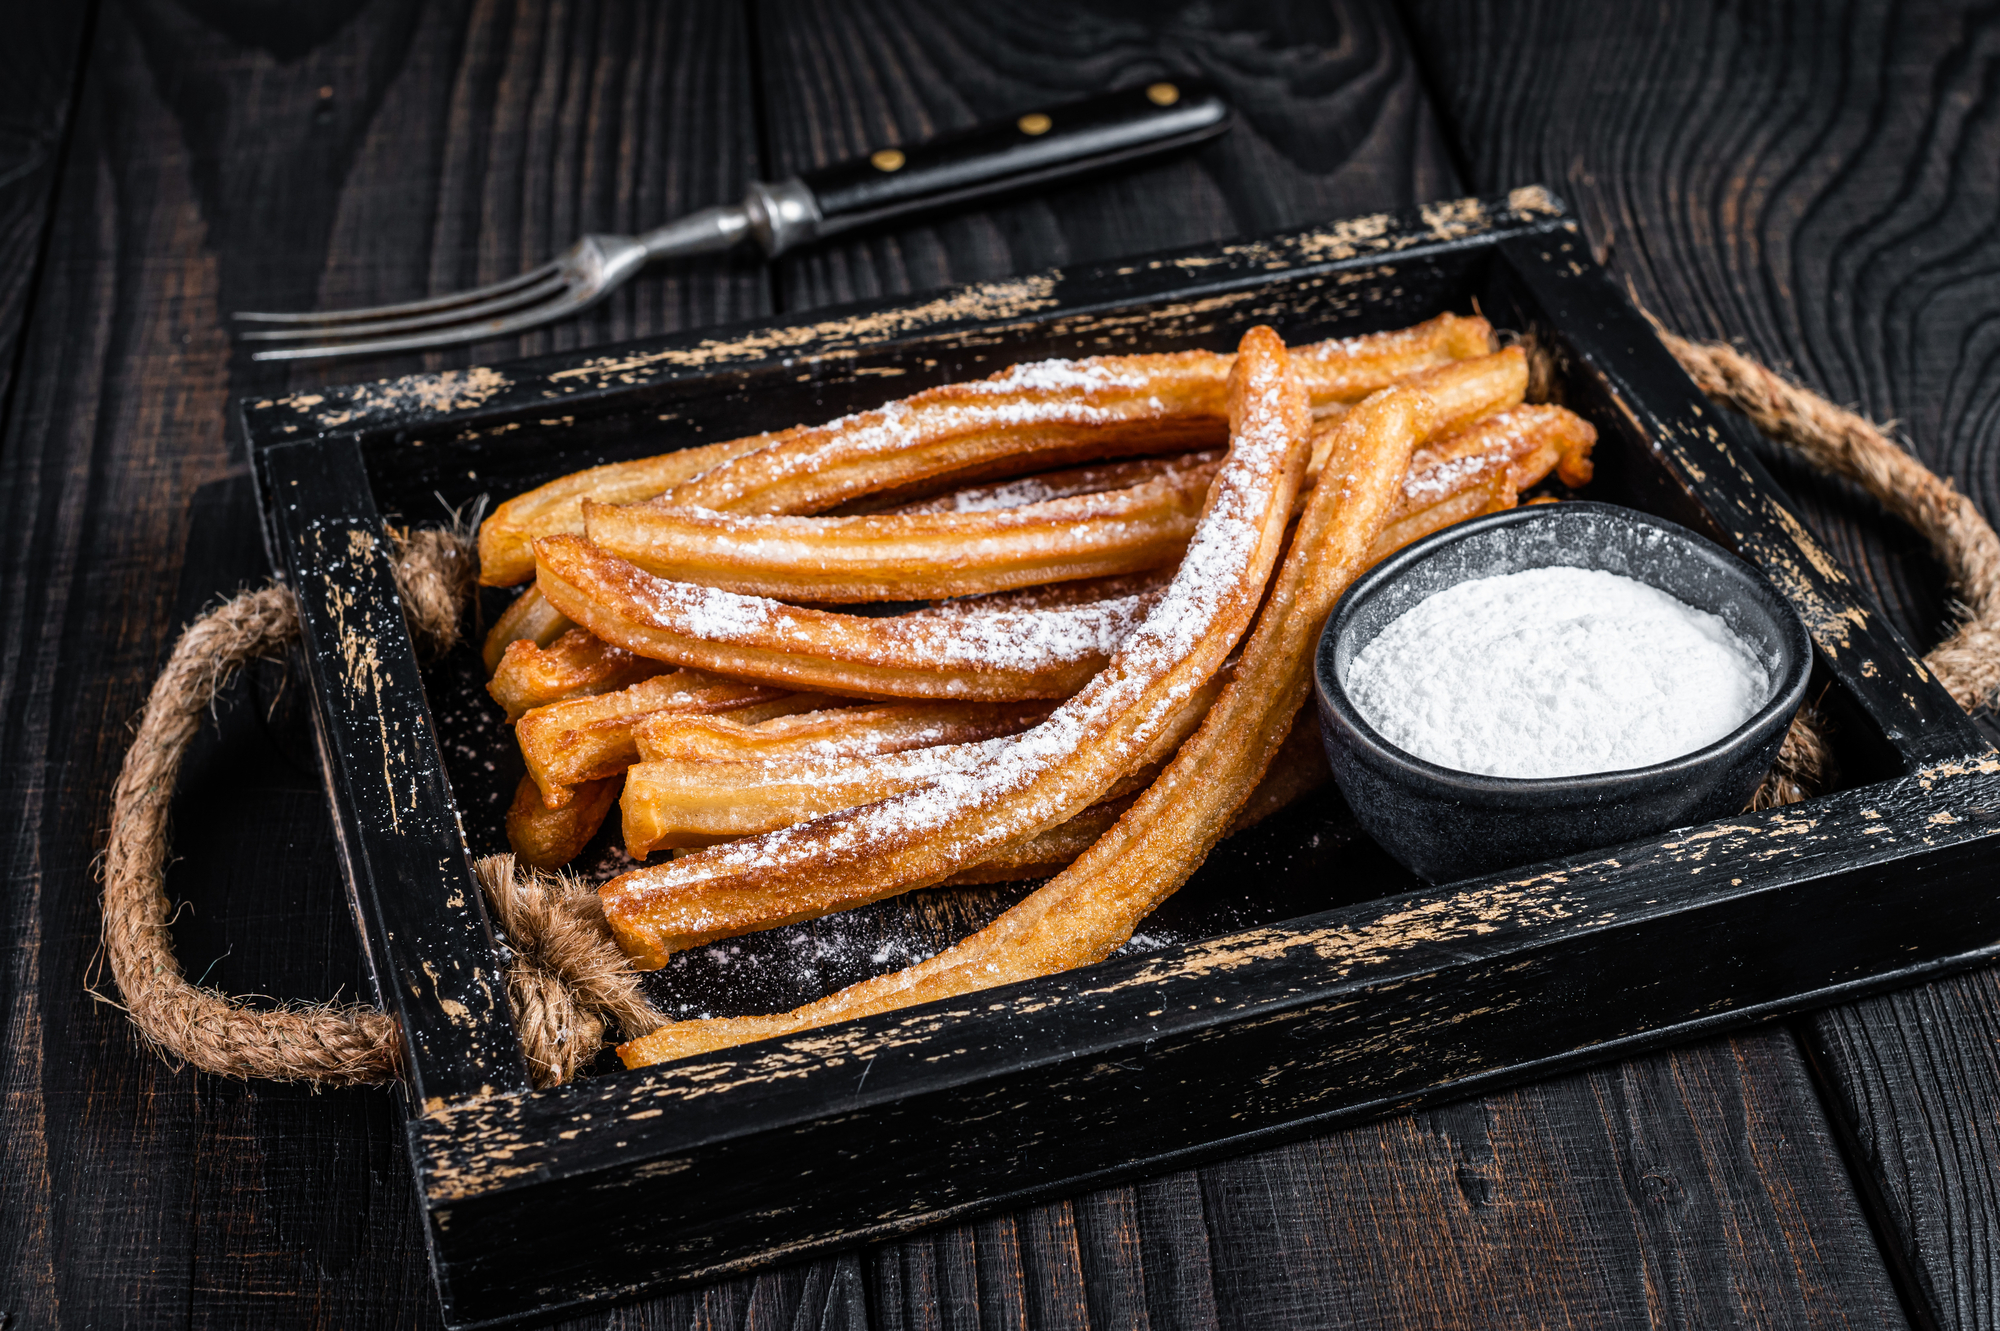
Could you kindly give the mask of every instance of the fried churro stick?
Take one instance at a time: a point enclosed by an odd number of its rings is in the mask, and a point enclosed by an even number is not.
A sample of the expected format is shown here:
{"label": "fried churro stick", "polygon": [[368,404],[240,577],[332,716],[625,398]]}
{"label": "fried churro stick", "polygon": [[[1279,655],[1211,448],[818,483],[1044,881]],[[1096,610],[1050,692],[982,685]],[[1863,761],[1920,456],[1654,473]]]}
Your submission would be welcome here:
{"label": "fried churro stick", "polygon": [[[1191,448],[1218,441],[1231,358],[1217,353],[1184,352],[1167,355],[1104,357],[1075,362],[1051,361],[1018,366],[979,382],[948,385],[822,427],[794,432],[766,447],[731,460],[668,492],[668,503],[728,512],[810,514],[868,492],[973,470],[1003,459],[1045,459],[1041,465],[1085,457]],[[1486,321],[1446,314],[1413,328],[1317,344],[1296,353],[1294,370],[1313,407],[1351,401],[1427,367],[1489,350],[1491,333]]]}
{"label": "fried churro stick", "polygon": [[[756,464],[769,479],[837,458],[852,463],[834,486],[842,496],[829,498],[823,485],[807,485],[793,501],[771,496],[725,506],[740,511],[801,514],[823,511],[845,498],[877,493],[933,478],[972,474],[997,464],[1015,472],[1124,452],[1168,452],[1222,439],[1222,392],[1233,356],[1185,352],[1182,358],[1110,357],[1018,367],[983,382],[1005,381],[1015,388],[962,390],[955,397],[993,408],[1011,391],[1025,392],[1061,436],[1064,413],[1080,414],[1062,398],[1087,393],[1103,379],[1141,381],[1157,365],[1181,374],[1180,395],[1140,409],[1132,405],[1086,422],[1090,438],[1079,440],[1042,434],[1013,439],[1006,421],[985,431],[948,407],[913,423],[911,410],[948,402],[967,385],[954,385],[819,427],[801,427],[573,473],[515,498],[497,508],[479,530],[482,583],[505,586],[534,576],[532,543],[542,536],[583,531],[582,500],[621,505],[655,499],[748,453],[784,450]],[[1492,328],[1481,318],[1445,314],[1410,328],[1322,342],[1298,349],[1294,357],[1314,411],[1329,410],[1428,367],[1489,352]],[[749,483],[743,475],[715,475],[708,488],[734,492]]]}
{"label": "fried churro stick", "polygon": [[559,809],[548,809],[534,780],[524,775],[506,815],[505,826],[510,845],[516,854],[537,869],[553,870],[571,861],[597,832],[617,800],[620,782],[615,778],[586,782],[576,787],[572,798]]}
{"label": "fried churro stick", "polygon": [[1572,486],[1587,483],[1593,470],[1589,455],[1597,436],[1593,426],[1563,408],[1550,405],[1524,405],[1497,412],[1419,449],[1413,459],[1398,507],[1370,550],[1371,565],[1408,543],[1470,517],[1514,507],[1520,490],[1535,484],[1554,471]]}
{"label": "fried churro stick", "polygon": [[582,502],[587,498],[604,503],[632,503],[657,498],[671,488],[731,458],[766,446],[778,436],[766,433],[624,462],[614,463],[571,473],[504,502],[478,528],[481,584],[502,587],[528,580],[534,573],[533,542],[541,536],[583,530]]}
{"label": "fried churro stick", "polygon": [[[777,687],[720,679],[690,670],[660,675],[615,692],[556,703],[526,712],[516,725],[517,738],[529,772],[551,810],[565,806],[581,783],[616,776],[637,759],[635,729],[645,718],[661,711],[714,712],[782,702],[799,696]],[[792,710],[810,710],[816,699]]]}
{"label": "fried churro stick", "polygon": [[483,661],[489,677],[497,671],[509,646],[516,641],[527,641],[541,647],[547,647],[560,636],[576,626],[544,599],[536,588],[530,587],[519,595],[498,618],[483,645]]}
{"label": "fried churro stick", "polygon": [[538,584],[550,601],[598,636],[637,654],[719,674],[803,689],[859,696],[1007,701],[1070,696],[1103,666],[1158,599],[1158,592],[1049,609],[874,618],[825,612],[655,577],[575,536],[555,536],[538,542]]}
{"label": "fried churro stick", "polygon": [[[998,756],[1002,741],[989,740],[846,758],[736,762],[661,760],[636,762],[627,772],[620,804],[627,854],[641,860],[655,849],[702,847],[791,826],[819,816],[882,800],[943,775],[965,772]],[[725,919],[697,939],[703,942],[748,931]],[[682,940],[675,950],[696,944]]]}
{"label": "fried churro stick", "polygon": [[[1436,432],[1440,437],[1468,428],[1481,418],[1520,403],[1528,385],[1528,363],[1522,348],[1510,347],[1494,353],[1451,362],[1411,375],[1405,385],[1430,396],[1438,409],[1439,423]],[[1338,416],[1316,426],[1308,478],[1316,478],[1327,457],[1339,425]]]}
{"label": "fried churro stick", "polygon": [[1219,463],[1221,450],[1204,450],[1180,455],[1104,463],[1070,469],[1040,472],[993,484],[953,490],[937,496],[875,510],[895,514],[949,513],[977,513],[1010,509],[1061,498],[1121,489]]}
{"label": "fried churro stick", "polygon": [[1052,582],[1121,575],[1170,563],[1184,550],[1214,472],[1214,466],[1183,469],[1125,489],[1079,495],[995,511],[822,518],[725,514],[653,504],[617,507],[585,502],[586,537],[597,546],[657,576],[752,595],[826,603],[910,600],[975,595]]}
{"label": "fried churro stick", "polygon": [[804,713],[748,725],[733,714],[705,715],[663,713],[646,719],[635,733],[641,761],[739,762],[856,757],[950,744],[973,743],[1016,733],[1045,719],[1055,704],[1046,702],[1021,703],[898,703],[849,707]]}
{"label": "fried churro stick", "polygon": [[782,433],[777,441],[672,488],[662,502],[728,513],[813,514],[863,495],[942,478],[978,478],[998,467],[1017,472],[1105,457],[1182,451],[1215,446],[1225,436],[1221,405],[1226,359],[1206,351],[1023,364],[984,380],[939,386],[872,411]]}
{"label": "fried churro stick", "polygon": [[503,706],[510,724],[532,709],[568,699],[611,692],[663,673],[669,667],[606,643],[583,629],[571,628],[543,648],[526,637],[509,643],[487,687],[490,695]]}
{"label": "fried churro stick", "polygon": [[1412,542],[1466,519],[1515,507],[1517,491],[1510,480],[1510,462],[1503,456],[1472,460],[1473,466],[1455,468],[1440,490],[1421,492],[1422,499],[1406,493],[1394,516],[1381,530],[1368,551],[1367,564],[1371,567]]}
{"label": "fried churro stick", "polygon": [[618,1048],[630,1068],[1054,973],[1102,959],[1128,940],[1139,921],[1190,876],[1229,828],[1280,749],[1308,693],[1312,646],[1335,598],[1366,566],[1367,551],[1395,503],[1413,444],[1429,431],[1436,413],[1422,393],[1395,387],[1366,402],[1344,420],[1325,478],[1313,495],[1232,678],[1199,730],[1119,822],[1070,867],[974,936],[921,964],[855,985],[783,1015],[675,1022]]}
{"label": "fried churro stick", "polygon": [[1412,474],[1456,461],[1502,455],[1510,459],[1510,479],[1517,492],[1539,482],[1553,470],[1565,484],[1573,488],[1589,483],[1594,471],[1590,455],[1597,437],[1594,426],[1564,408],[1549,404],[1516,405],[1467,424],[1425,446],[1412,461]]}
{"label": "fried churro stick", "polygon": [[[977,741],[823,757],[786,753],[744,761],[717,761],[708,757],[647,759],[629,769],[620,807],[628,853],[637,860],[655,849],[699,847],[789,827],[816,817],[878,801],[939,778],[974,770],[1004,753],[1004,741],[997,737]],[[697,902],[695,918],[677,926],[663,917],[660,925],[673,951],[806,918],[782,893],[765,892]],[[1135,770],[1155,770],[1192,732],[1229,675],[1226,669],[1204,684],[1134,765]],[[1137,787],[1134,776],[1126,775],[1111,789],[1115,796]]]}
{"label": "fried churro stick", "polygon": [[1007,742],[1004,755],[976,769],[867,806],[624,874],[599,893],[617,938],[641,969],[662,965],[692,902],[753,917],[770,915],[774,898],[796,918],[810,918],[943,880],[972,864],[1014,847],[1103,799],[1159,737],[1185,721],[1186,708],[1221,667],[1258,605],[1287,528],[1292,497],[1303,471],[1310,420],[1308,404],[1277,334],[1259,326],[1245,335],[1228,384],[1232,442],[1185,558],[1158,602],[1109,665],[1038,727]]}

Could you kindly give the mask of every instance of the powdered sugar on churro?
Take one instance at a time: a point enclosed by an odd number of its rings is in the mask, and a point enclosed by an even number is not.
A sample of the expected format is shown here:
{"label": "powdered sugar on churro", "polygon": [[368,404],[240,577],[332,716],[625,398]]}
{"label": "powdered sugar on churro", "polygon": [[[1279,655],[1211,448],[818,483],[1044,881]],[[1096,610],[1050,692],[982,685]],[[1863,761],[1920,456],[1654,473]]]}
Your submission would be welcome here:
{"label": "powdered sugar on churro", "polygon": [[1412,506],[1427,506],[1455,493],[1471,479],[1492,468],[1504,465],[1504,456],[1483,453],[1441,461],[1433,461],[1421,467],[1413,466],[1406,475],[1403,487],[1404,500]]}
{"label": "powdered sugar on churro", "polygon": [[[1177,414],[1212,415],[1224,361],[1210,353],[1191,352],[1165,356],[1045,361],[1016,366],[986,379],[933,388],[874,410],[851,414],[820,426],[787,431],[766,446],[726,462],[670,493],[671,502],[681,505],[728,503],[775,481],[815,472],[836,463],[902,453],[943,440],[1050,427],[1083,429],[1166,418]],[[1176,365],[1200,367],[1171,399],[1157,391],[1161,370]]]}
{"label": "powdered sugar on churro", "polygon": [[1182,477],[1187,473],[1211,468],[1220,458],[1220,452],[1212,450],[1137,463],[1115,463],[1039,474],[985,486],[965,488],[933,499],[911,503],[894,510],[899,516],[933,513],[963,514],[1010,510],[1066,498],[1128,488],[1146,481]]}
{"label": "powdered sugar on churro", "polygon": [[[919,615],[873,618],[799,609],[778,601],[662,579],[633,570],[625,576],[635,606],[652,627],[708,642],[766,647],[790,641],[824,655],[857,659],[894,658],[897,665],[1037,672],[1116,651],[1159,596],[1147,593],[1052,609],[949,616]],[[846,644],[828,630],[846,626],[857,638]]]}
{"label": "powdered sugar on churro", "polygon": [[[891,846],[915,837],[932,837],[947,854],[970,862],[969,852],[1047,827],[1103,795],[1103,788],[1067,789],[1062,782],[1038,792],[1036,783],[1090,743],[1105,760],[1088,764],[1096,773],[1121,771],[1150,746],[1173,716],[1176,706],[1211,676],[1232,643],[1211,636],[1226,614],[1246,623],[1262,585],[1257,560],[1276,504],[1290,502],[1280,477],[1290,458],[1296,429],[1281,378],[1267,374],[1242,403],[1232,442],[1179,570],[1109,666],[1040,725],[1001,742],[993,759],[884,801],[702,852],[632,875],[617,889],[630,903],[731,873],[864,857],[872,846]],[[988,822],[963,834],[954,824],[1000,799],[1025,796],[999,827]],[[1215,660],[1176,674],[1203,646]],[[994,624],[1001,616],[956,620],[961,625]]]}

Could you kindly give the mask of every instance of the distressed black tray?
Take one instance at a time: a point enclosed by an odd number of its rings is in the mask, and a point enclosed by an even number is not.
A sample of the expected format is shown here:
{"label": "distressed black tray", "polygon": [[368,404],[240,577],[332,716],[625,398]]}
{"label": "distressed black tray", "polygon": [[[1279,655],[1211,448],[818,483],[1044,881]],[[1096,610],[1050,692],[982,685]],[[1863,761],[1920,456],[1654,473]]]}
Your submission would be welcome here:
{"label": "distressed black tray", "polygon": [[[445,1317],[459,1327],[539,1317],[1033,1201],[1336,1124],[1403,1110],[1986,962],[2000,952],[2000,758],[1807,530],[1759,461],[1753,435],[1704,401],[1590,257],[1559,202],[1531,188],[1268,238],[596,351],[242,404],[271,557],[298,592],[324,765],[354,907],[379,994],[409,1036],[409,1142]],[[1141,945],[1104,965],[639,1072],[613,1070],[558,1090],[530,1090],[498,978],[504,965],[469,871],[469,854],[498,848],[496,800],[511,789],[511,747],[463,660],[419,666],[385,560],[384,515],[432,522],[443,505],[504,496],[581,466],[838,414],[1026,358],[1231,345],[1260,321],[1298,342],[1476,308],[1556,352],[1561,397],[1601,429],[1594,496],[1645,508],[1703,531],[1765,569],[1808,621],[1847,784],[1813,801],[1441,888],[1423,889],[1364,844],[1332,794],[1225,845]],[[740,984],[689,955],[718,1012],[796,1000],[849,976],[835,969]],[[892,912],[868,924],[878,938],[917,926]]]}

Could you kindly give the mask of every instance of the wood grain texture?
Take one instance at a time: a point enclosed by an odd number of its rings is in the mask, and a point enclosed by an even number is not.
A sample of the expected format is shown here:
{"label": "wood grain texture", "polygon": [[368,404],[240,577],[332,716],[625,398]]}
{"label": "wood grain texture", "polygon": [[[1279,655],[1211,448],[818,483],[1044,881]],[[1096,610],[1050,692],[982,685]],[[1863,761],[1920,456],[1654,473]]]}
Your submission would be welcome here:
{"label": "wood grain texture", "polygon": [[969,213],[842,240],[778,262],[779,290],[787,309],[917,290],[1248,234],[1459,193],[1394,15],[1372,0],[1320,5],[1271,0],[1185,8],[1113,2],[1081,4],[1042,0],[1002,7],[926,5],[920,0],[761,0],[756,17],[767,118],[767,170],[779,176],[1096,91],[1174,74],[1212,79],[1239,112],[1230,134],[1186,156]]}
{"label": "wood grain texture", "polygon": [[91,3],[26,7],[10,17],[8,38],[0,50],[0,158],[0,404],[6,403],[20,353],[20,336],[31,302],[33,284],[46,244],[53,200],[84,59],[84,42],[98,5]]}
{"label": "wood grain texture", "polygon": [[[137,0],[107,6],[97,22],[49,258],[37,277],[22,378],[0,444],[0,809],[8,874],[0,996],[7,1032],[0,1159],[0,1309],[14,1326],[400,1326],[436,1322],[397,1108],[387,1094],[231,1084],[172,1070],[140,1047],[118,1012],[83,993],[98,927],[90,862],[129,722],[175,625],[205,602],[266,574],[247,488],[200,489],[231,472],[231,398],[417,366],[415,360],[338,369],[253,367],[227,340],[222,313],[335,299],[398,299],[554,248],[580,226],[624,226],[736,194],[754,166],[743,28],[728,11],[697,5],[366,6],[335,1],[286,8]],[[366,993],[304,716],[274,672],[258,672],[220,707],[221,734],[196,750],[178,804],[177,937],[190,974],[232,991],[316,999]],[[755,265],[651,278],[563,337],[602,339],[763,312],[769,287]],[[716,1298],[784,1315],[860,1287],[829,1262],[717,1291]],[[547,346],[547,336],[453,352],[459,363]],[[691,1320],[686,1300],[635,1319]],[[22,80],[5,94],[35,96],[42,82]]]}
{"label": "wood grain texture", "polygon": [[[1538,1085],[1517,1093],[1443,1108],[1041,1208],[1000,1229],[993,1222],[965,1225],[878,1249],[872,1261],[877,1325],[901,1329],[1008,1325],[1172,1328],[1717,1325],[1884,1328],[1904,1322],[1853,1195],[1827,1178],[1834,1143],[1799,1111],[1814,1094],[1791,1041],[1778,1032],[1755,1032]],[[1032,1277],[1075,1260],[1079,1256],[1087,1307],[1079,1313],[1011,1322],[994,1314],[1061,1287]],[[996,1289],[1020,1270],[1023,1290]]]}
{"label": "wood grain texture", "polygon": [[[1426,0],[1411,11],[1438,100],[1478,188],[1542,180],[1568,199],[1638,296],[1681,333],[1731,338],[1830,397],[1897,423],[1916,454],[1999,518],[2000,329],[1993,297],[2000,256],[2000,12],[1985,4],[1803,3],[1748,7],[1694,0],[1629,10],[1607,27],[1595,7],[1562,1],[1498,8],[1468,0]],[[1801,1029],[1877,1195],[1915,1306],[1942,1327],[2000,1327],[2000,1040],[2000,975],[1987,971],[1819,1014]],[[1779,459],[1780,474],[1824,539],[1910,639],[1927,648],[1943,635],[1950,592],[1921,542],[1853,488]]]}

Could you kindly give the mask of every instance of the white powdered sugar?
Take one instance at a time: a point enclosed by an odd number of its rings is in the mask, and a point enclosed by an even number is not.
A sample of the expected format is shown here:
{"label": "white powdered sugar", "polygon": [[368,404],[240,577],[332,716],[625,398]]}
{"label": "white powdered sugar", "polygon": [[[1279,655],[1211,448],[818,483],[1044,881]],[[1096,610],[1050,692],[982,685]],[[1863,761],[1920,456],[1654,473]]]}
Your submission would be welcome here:
{"label": "white powdered sugar", "polygon": [[1406,475],[1403,490],[1404,497],[1413,505],[1428,505],[1439,501],[1457,491],[1468,477],[1476,475],[1492,463],[1493,453],[1483,452],[1465,457],[1438,462],[1419,468],[1413,466]]}
{"label": "white powdered sugar", "polygon": [[1600,570],[1552,567],[1464,582],[1431,596],[1396,619],[1353,658],[1341,682],[1356,709],[1385,739],[1419,758],[1455,770],[1509,778],[1547,778],[1632,769],[1666,761],[1716,742],[1748,720],[1771,696],[1769,672],[1722,620],[1643,582]]}
{"label": "white powdered sugar", "polygon": [[841,755],[803,760],[791,757],[751,761],[790,782],[822,784],[861,777],[883,780],[918,780],[962,770],[990,760],[1001,752],[1007,742],[1005,738],[914,748],[898,752],[870,755]]}
{"label": "white powdered sugar", "polygon": [[1169,407],[1152,391],[1149,375],[1133,366],[1058,359],[1015,366],[988,379],[957,383],[889,403],[884,408],[847,415],[805,433],[805,448],[790,439],[780,441],[715,469],[722,476],[738,466],[765,465],[786,476],[814,471],[832,457],[854,457],[907,451],[925,439],[1042,425],[1094,426],[1161,416]]}
{"label": "white powdered sugar", "polygon": [[[1207,450],[1162,460],[1154,464],[1108,464],[1028,476],[993,484],[965,488],[927,500],[910,503],[895,510],[898,515],[983,513],[1023,508],[1068,498],[1130,489],[1145,483],[1184,482],[1189,472],[1208,470],[1220,459],[1219,451]],[[1148,474],[1140,475],[1139,465],[1148,465]]]}
{"label": "white powdered sugar", "polygon": [[996,394],[1023,392],[1056,393],[1089,392],[1105,388],[1133,389],[1146,387],[1150,376],[1125,357],[1111,362],[1093,359],[1081,361],[1063,358],[1053,358],[1044,361],[1018,363],[985,379],[959,386]]}

